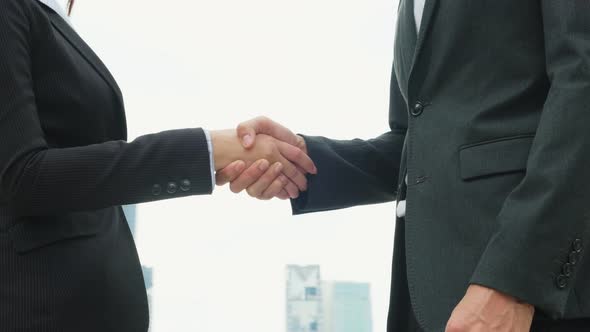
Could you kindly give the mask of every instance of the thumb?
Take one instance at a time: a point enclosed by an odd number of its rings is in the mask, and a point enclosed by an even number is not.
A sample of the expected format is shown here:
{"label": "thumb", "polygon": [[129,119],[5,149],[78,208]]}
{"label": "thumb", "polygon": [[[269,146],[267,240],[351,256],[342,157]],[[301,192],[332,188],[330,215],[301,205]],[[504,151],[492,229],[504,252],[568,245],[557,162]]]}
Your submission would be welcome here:
{"label": "thumb", "polygon": [[253,147],[255,142],[256,132],[256,128],[254,127],[252,122],[247,122],[239,125],[237,129],[237,134],[244,148],[249,149]]}
{"label": "thumb", "polygon": [[277,123],[266,117],[262,116],[240,124],[237,129],[238,136],[242,142],[243,146],[248,149],[254,146],[255,142],[255,138],[257,134],[265,134],[284,142],[294,146],[298,146],[301,144],[299,137],[292,132],[287,128]]}

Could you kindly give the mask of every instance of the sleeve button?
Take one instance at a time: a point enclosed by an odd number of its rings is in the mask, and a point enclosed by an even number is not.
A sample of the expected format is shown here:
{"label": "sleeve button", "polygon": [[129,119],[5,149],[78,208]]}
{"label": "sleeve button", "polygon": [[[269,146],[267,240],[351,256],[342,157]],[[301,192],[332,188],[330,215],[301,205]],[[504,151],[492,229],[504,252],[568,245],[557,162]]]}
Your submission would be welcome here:
{"label": "sleeve button", "polygon": [[152,193],[154,196],[158,196],[160,195],[162,191],[162,187],[160,185],[156,184],[154,184],[152,188]]}
{"label": "sleeve button", "polygon": [[167,186],[167,192],[170,194],[175,194],[177,192],[178,188],[177,184],[174,182],[169,182]]}
{"label": "sleeve button", "polygon": [[562,271],[563,275],[567,276],[565,277],[570,277],[572,273],[573,268],[571,264],[569,263],[565,263],[563,266]]}
{"label": "sleeve button", "polygon": [[190,190],[191,188],[191,182],[187,179],[181,181],[180,188],[183,192],[186,192]]}
{"label": "sleeve button", "polygon": [[565,289],[568,285],[568,278],[564,275],[559,275],[556,279],[556,284],[559,289]]}
{"label": "sleeve button", "polygon": [[579,259],[579,254],[576,252],[572,252],[569,254],[568,261],[572,266],[575,266],[577,263]]}
{"label": "sleeve button", "polygon": [[583,247],[583,241],[580,239],[576,239],[573,243],[572,248],[574,252],[580,253],[582,251]]}

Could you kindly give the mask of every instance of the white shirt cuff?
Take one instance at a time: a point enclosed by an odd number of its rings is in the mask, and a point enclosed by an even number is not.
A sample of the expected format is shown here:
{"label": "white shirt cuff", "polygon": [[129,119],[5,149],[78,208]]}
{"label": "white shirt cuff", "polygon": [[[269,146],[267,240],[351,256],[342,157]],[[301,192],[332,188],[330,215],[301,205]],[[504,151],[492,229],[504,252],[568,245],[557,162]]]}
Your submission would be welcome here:
{"label": "white shirt cuff", "polygon": [[[398,218],[405,217],[406,211],[406,200],[402,200],[397,203],[396,211],[396,215]],[[407,187],[408,179],[407,173],[404,180]]]}
{"label": "white shirt cuff", "polygon": [[213,147],[210,134],[208,130],[203,129],[204,132],[206,137],[208,147],[210,163],[211,176],[212,184],[212,192],[215,187],[215,173],[214,160]]}

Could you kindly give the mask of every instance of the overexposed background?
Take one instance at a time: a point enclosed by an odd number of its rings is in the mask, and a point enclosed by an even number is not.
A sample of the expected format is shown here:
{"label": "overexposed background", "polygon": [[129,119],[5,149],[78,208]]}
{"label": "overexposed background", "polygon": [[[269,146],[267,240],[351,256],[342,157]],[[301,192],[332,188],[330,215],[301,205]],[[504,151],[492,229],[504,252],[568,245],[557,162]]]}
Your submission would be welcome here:
{"label": "overexposed background", "polygon": [[[341,139],[375,137],[387,130],[389,82],[392,59],[396,0],[182,0],[178,1],[134,0],[78,0],[72,20],[77,30],[106,63],[120,85],[125,97],[130,139],[145,134],[174,128],[197,127],[224,129],[258,115],[266,115],[301,133]],[[321,264],[323,279],[367,282],[371,284],[375,332],[385,331],[388,302],[394,227],[394,203],[292,218],[289,203],[280,201],[264,202],[252,200],[246,195],[234,195],[226,188],[217,188],[213,195],[139,205],[137,244],[143,264],[154,267],[152,332],[185,331],[214,332],[242,331],[273,332],[285,331],[285,264]]]}

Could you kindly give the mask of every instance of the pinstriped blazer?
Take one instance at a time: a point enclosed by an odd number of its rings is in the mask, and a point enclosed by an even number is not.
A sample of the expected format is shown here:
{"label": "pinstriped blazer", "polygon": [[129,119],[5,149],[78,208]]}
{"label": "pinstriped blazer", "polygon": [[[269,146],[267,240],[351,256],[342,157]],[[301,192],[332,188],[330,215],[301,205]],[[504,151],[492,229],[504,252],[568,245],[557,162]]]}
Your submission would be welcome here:
{"label": "pinstriped blazer", "polygon": [[66,331],[147,331],[148,315],[145,290],[136,249],[120,205],[209,193],[212,189],[209,154],[204,131],[198,128],[168,131],[140,137],[132,142],[126,142],[126,124],[122,94],[114,79],[95,53],[57,13],[35,0],[0,0],[0,332]]}

